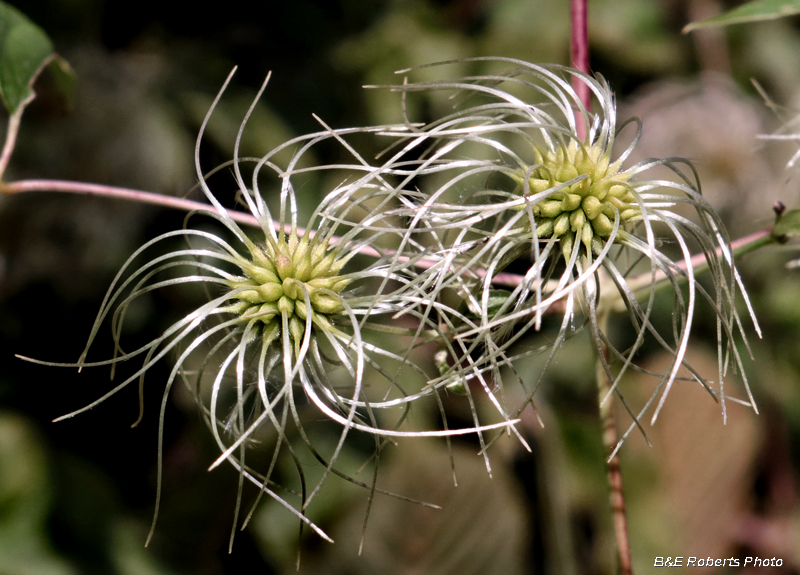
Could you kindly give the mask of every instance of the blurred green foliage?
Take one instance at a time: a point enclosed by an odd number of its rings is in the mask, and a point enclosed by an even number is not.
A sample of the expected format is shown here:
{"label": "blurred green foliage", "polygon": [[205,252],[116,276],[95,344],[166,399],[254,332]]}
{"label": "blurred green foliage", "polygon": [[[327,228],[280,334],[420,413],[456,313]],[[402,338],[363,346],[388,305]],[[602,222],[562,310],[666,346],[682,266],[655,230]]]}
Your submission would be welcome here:
{"label": "blurred green foliage", "polygon": [[710,27],[745,23],[782,18],[800,13],[800,3],[796,0],[753,0],[723,14],[689,24],[684,28],[684,32]]}

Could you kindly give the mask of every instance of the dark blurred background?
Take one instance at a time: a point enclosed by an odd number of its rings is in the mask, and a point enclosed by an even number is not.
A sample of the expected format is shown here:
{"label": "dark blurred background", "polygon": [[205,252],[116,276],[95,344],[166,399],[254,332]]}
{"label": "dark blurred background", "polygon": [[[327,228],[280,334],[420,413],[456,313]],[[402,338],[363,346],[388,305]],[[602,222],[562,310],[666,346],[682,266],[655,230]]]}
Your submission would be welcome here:
{"label": "dark blurred background", "polygon": [[[231,157],[235,129],[268,70],[274,74],[250,127],[242,154],[260,155],[292,136],[320,129],[312,112],[334,128],[399,121],[397,96],[361,85],[398,83],[394,70],[445,59],[487,55],[569,64],[569,12],[564,0],[308,0],[213,3],[30,0],[10,2],[41,26],[78,74],[78,93],[69,111],[44,76],[38,84],[40,96],[28,109],[6,179],[49,178],[79,180],[183,196],[194,185],[193,145],[202,117],[232,66],[240,67],[209,129],[203,160],[210,167]],[[263,504],[227,553],[236,494],[236,474],[225,467],[206,473],[216,449],[189,398],[176,389],[167,408],[161,512],[152,543],[143,547],[154,509],[157,422],[167,363],[148,374],[143,424],[130,428],[138,413],[136,389],[127,389],[86,414],[57,424],[51,420],[99,398],[109,387],[108,370],[43,367],[15,359],[14,354],[63,363],[77,360],[108,285],[125,259],[146,240],[183,225],[182,213],[107,199],[38,192],[0,199],[0,550],[0,575],[90,575],[268,573],[296,572],[298,523],[271,503]],[[333,546],[305,533],[300,573],[461,574],[596,574],[613,572],[614,558],[591,359],[579,340],[565,350],[537,399],[545,429],[532,419],[523,423],[533,454],[508,441],[493,450],[491,479],[469,440],[453,444],[460,485],[454,487],[444,445],[434,441],[401,444],[386,454],[381,474],[386,488],[444,506],[439,512],[380,496],[373,505],[362,556],[357,556],[366,494],[344,485],[326,490],[320,523],[338,542]],[[651,434],[652,449],[635,434],[622,451],[634,560],[639,573],[649,572],[657,556],[781,557],[784,566],[769,573],[800,573],[797,489],[800,435],[800,271],[784,268],[797,254],[790,245],[749,256],[740,265],[766,337],[750,337],[755,361],[745,365],[762,414],[732,406],[725,426],[718,405],[692,387],[678,385]],[[772,132],[800,106],[800,32],[796,18],[682,35],[682,26],[738,4],[713,0],[592,0],[590,8],[591,69],[606,76],[617,93],[621,118],[640,115],[645,129],[636,157],[684,156],[696,163],[708,198],[723,214],[734,238],[771,225],[774,201],[798,208],[798,175],[784,169],[793,145],[766,145],[754,136]],[[125,336],[131,347],[151,340],[189,309],[194,294],[155,294],[131,315]],[[715,371],[714,318],[701,315],[691,361]],[[111,338],[103,330],[92,353],[97,360],[112,354]],[[630,379],[626,393],[643,401],[652,382]],[[755,91],[751,77],[787,109],[769,109]],[[307,210],[326,192],[323,188],[303,190]],[[645,359],[653,368],[666,360],[655,353]],[[736,375],[729,384],[741,394]]]}

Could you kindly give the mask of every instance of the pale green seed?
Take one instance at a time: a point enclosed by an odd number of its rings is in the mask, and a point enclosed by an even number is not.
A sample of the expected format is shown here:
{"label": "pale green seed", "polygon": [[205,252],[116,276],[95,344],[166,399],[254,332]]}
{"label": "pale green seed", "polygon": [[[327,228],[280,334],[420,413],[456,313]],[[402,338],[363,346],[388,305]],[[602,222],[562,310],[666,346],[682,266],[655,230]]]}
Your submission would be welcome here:
{"label": "pale green seed", "polygon": [[344,310],[344,306],[342,305],[341,298],[332,296],[331,294],[316,292],[309,295],[314,308],[320,313],[327,314],[331,314],[340,313]]}
{"label": "pale green seed", "polygon": [[554,224],[553,219],[544,219],[536,222],[536,227],[537,237],[541,238],[544,237],[548,237],[553,234]]}
{"label": "pale green seed", "polygon": [[582,210],[576,210],[570,214],[570,228],[572,231],[577,233],[582,230],[583,226],[586,222],[586,216]]}
{"label": "pale green seed", "polygon": [[285,280],[287,278],[292,277],[293,265],[292,259],[286,255],[282,253],[278,253],[275,258],[276,269],[281,280]]}
{"label": "pale green seed", "polygon": [[597,215],[601,213],[602,207],[602,202],[596,197],[592,195],[585,197],[581,204],[582,209],[586,215],[587,218],[591,220],[597,217]]}
{"label": "pale green seed", "polygon": [[563,213],[557,217],[554,222],[553,234],[555,237],[559,237],[566,233],[570,228],[569,217],[569,213]]}
{"label": "pale green seed", "polygon": [[608,218],[605,214],[599,214],[595,219],[591,221],[591,225],[596,233],[603,237],[610,235],[614,228],[613,221]]}
{"label": "pale green seed", "polygon": [[581,229],[581,242],[585,245],[587,249],[591,249],[591,244],[594,237],[593,229],[590,223],[585,223]]}
{"label": "pale green seed", "polygon": [[582,200],[581,196],[577,194],[567,194],[565,198],[562,203],[565,211],[573,211],[579,208],[581,204]]}
{"label": "pale green seed", "polygon": [[546,200],[536,205],[539,205],[541,215],[545,217],[552,218],[557,216],[563,212],[564,210],[562,202],[557,200]]}
{"label": "pale green seed", "polygon": [[292,315],[294,312],[294,301],[288,297],[284,296],[278,300],[278,309],[281,314],[288,315]]}

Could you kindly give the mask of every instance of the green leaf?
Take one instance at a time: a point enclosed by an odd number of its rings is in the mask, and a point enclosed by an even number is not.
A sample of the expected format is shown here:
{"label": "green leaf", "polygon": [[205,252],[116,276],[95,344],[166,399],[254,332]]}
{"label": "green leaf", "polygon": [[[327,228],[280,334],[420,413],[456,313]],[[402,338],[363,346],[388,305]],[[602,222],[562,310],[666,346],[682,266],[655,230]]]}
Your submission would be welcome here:
{"label": "green leaf", "polygon": [[74,71],[66,60],[56,54],[48,67],[50,71],[56,87],[59,91],[65,102],[67,108],[71,109],[74,103],[77,81],[76,75]]}
{"label": "green leaf", "polygon": [[702,28],[723,26],[758,21],[775,19],[800,13],[800,0],[756,0],[740,6],[724,14],[705,20],[691,23],[684,28],[683,33]]}
{"label": "green leaf", "polygon": [[512,293],[507,290],[497,289],[491,289],[489,293],[488,303],[487,307],[488,317],[493,317],[506,302]]}
{"label": "green leaf", "polygon": [[0,1],[0,95],[6,108],[11,115],[22,106],[26,105],[33,97],[32,85],[42,69],[55,57],[52,43],[44,31],[33,23],[19,11]]}
{"label": "green leaf", "polygon": [[[501,289],[490,289],[487,305],[487,317],[492,318],[506,302],[510,296],[512,292]],[[464,300],[459,308],[460,312],[473,319],[479,319],[481,316],[481,310],[475,309],[468,305]],[[475,296],[480,302],[482,294],[479,292]]]}
{"label": "green leaf", "polygon": [[800,237],[800,210],[790,210],[780,215],[773,228],[771,235],[774,239],[780,243],[785,243],[794,238]]}

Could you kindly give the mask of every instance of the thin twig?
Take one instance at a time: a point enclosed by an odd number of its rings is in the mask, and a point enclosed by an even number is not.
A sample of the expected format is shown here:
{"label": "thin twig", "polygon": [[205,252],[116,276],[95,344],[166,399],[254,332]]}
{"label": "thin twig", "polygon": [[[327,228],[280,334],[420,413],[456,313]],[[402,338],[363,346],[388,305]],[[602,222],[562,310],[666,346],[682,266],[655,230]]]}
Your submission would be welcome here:
{"label": "thin twig", "polygon": [[[24,192],[39,191],[65,192],[75,194],[90,195],[120,199],[172,208],[188,212],[194,211],[217,212],[214,208],[206,203],[167,195],[126,188],[81,182],[43,179],[33,179],[0,184],[0,193],[11,195]],[[235,222],[250,226],[259,226],[258,221],[252,214],[230,210],[228,214]]]}
{"label": "thin twig", "polygon": [[[578,71],[589,74],[589,56],[587,10],[587,0],[570,0],[572,34],[571,35],[571,66]],[[585,110],[590,110],[591,94],[589,84],[574,75],[571,82]],[[577,113],[576,124],[578,136],[582,141],[586,136],[586,127],[581,114]]]}
{"label": "thin twig", "polygon": [[[607,373],[602,361],[598,358],[596,368],[596,375],[598,387],[599,409],[602,431],[602,438],[606,459],[607,480],[610,488],[610,501],[614,526],[620,575],[632,575],[632,563],[621,468],[619,457],[615,452],[615,448],[618,442],[618,436],[613,414],[613,402],[603,400],[611,391],[611,384]],[[608,315],[598,316],[598,324],[606,324]],[[603,352],[606,356],[605,363],[609,361],[607,348],[603,344]],[[600,325],[601,329],[605,331],[606,325]]]}
{"label": "thin twig", "polygon": [[[34,179],[5,183],[0,181],[0,194],[12,195],[18,193],[40,191],[62,192],[113,198],[150,204],[189,212],[196,211],[218,213],[214,207],[202,202],[150,192],[119,187],[72,181],[41,179]],[[767,228],[731,242],[730,250],[736,256],[740,256],[775,242],[771,237],[771,228]],[[515,288],[524,280],[523,276],[510,273],[501,273],[494,276],[492,284]],[[233,210],[227,210],[228,216],[238,223],[259,228],[259,222],[252,214]],[[633,292],[651,285],[654,277],[648,272],[628,279],[628,284]],[[701,253],[694,256],[689,262],[697,274],[706,264],[705,255]],[[369,257],[379,257],[384,254],[369,246],[362,246],[359,252]],[[421,269],[428,269],[436,263],[429,260],[418,260],[414,266]],[[665,279],[664,273],[659,271],[656,276],[656,283]],[[687,263],[682,261],[675,263],[679,269],[686,269]],[[297,227],[297,233],[302,236],[306,230]],[[477,270],[481,278],[486,273],[482,270]],[[330,240],[335,242],[337,237]]]}
{"label": "thin twig", "polygon": [[14,149],[19,129],[23,111],[25,106],[21,105],[16,111],[9,116],[8,122],[6,139],[0,157],[0,181],[1,181],[9,162]]}

